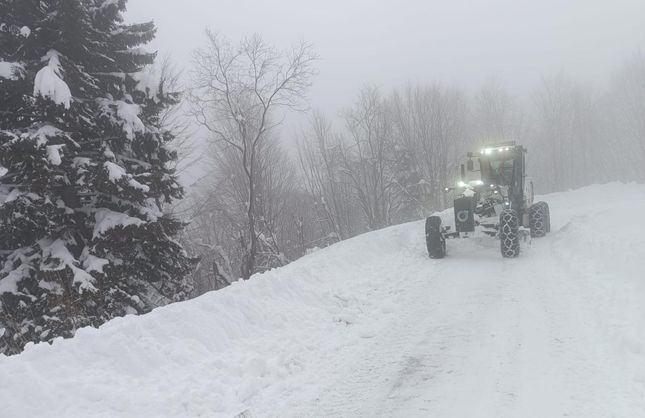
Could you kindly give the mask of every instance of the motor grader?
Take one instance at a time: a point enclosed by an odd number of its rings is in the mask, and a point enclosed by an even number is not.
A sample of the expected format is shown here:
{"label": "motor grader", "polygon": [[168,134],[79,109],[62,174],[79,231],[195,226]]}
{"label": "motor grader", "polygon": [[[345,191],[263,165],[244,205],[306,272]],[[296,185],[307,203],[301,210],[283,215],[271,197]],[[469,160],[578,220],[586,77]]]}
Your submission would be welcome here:
{"label": "motor grader", "polygon": [[505,258],[514,258],[520,255],[520,244],[522,236],[530,235],[535,238],[543,237],[550,232],[550,215],[548,203],[542,201],[534,203],[533,184],[526,176],[525,154],[527,150],[523,146],[510,142],[485,147],[476,153],[471,152],[467,154],[467,163],[461,165],[461,178],[455,187],[447,187],[444,191],[454,193],[454,208],[455,230],[443,225],[440,216],[431,216],[427,218],[425,227],[427,248],[430,258],[442,258],[446,256],[446,238],[465,238],[473,236],[477,230],[500,240],[501,255]]}

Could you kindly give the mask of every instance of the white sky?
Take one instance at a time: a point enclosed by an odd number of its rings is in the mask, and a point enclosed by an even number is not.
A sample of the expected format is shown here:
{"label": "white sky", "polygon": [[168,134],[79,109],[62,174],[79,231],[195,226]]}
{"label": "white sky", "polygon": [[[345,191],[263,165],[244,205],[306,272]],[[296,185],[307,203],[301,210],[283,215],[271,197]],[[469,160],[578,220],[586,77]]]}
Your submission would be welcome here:
{"label": "white sky", "polygon": [[645,0],[401,0],[397,1],[359,0],[183,0],[179,1],[129,0],[129,19],[133,21],[155,20],[159,34],[153,46],[163,54],[170,53],[179,64],[189,65],[191,51],[204,42],[204,28],[209,27],[234,40],[255,32],[278,47],[286,47],[301,39],[313,43],[321,58],[318,65],[320,71],[310,95],[312,105],[331,113],[350,104],[358,88],[365,83],[375,83],[386,88],[407,82],[440,80],[474,89],[493,75],[519,94],[533,87],[543,75],[564,71],[583,80],[597,81],[606,79],[610,71],[645,44]]}

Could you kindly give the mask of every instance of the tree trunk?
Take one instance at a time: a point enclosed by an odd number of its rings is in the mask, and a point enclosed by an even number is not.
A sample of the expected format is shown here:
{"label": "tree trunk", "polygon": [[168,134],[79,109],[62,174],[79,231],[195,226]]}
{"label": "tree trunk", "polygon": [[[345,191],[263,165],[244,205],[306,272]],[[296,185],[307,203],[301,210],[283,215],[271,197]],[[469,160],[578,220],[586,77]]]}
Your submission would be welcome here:
{"label": "tree trunk", "polygon": [[257,241],[255,213],[255,196],[254,165],[254,156],[252,152],[250,164],[250,167],[244,166],[249,180],[249,202],[247,216],[248,221],[249,245],[247,249],[246,265],[243,272],[243,279],[248,281],[255,271],[255,263],[257,252]]}

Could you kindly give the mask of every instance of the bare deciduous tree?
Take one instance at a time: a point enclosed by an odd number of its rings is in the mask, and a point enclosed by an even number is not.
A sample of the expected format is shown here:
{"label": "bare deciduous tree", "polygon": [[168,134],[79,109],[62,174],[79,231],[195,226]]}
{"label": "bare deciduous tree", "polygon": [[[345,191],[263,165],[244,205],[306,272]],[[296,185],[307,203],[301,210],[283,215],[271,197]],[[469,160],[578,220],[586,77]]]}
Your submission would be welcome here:
{"label": "bare deciduous tree", "polygon": [[533,173],[538,179],[537,183],[541,190],[553,191],[582,186],[595,176],[594,167],[598,167],[599,156],[595,154],[597,116],[595,99],[591,88],[583,84],[574,82],[562,74],[545,78],[534,96],[535,110],[535,124],[532,141],[533,151],[530,155]]}
{"label": "bare deciduous tree", "polygon": [[173,61],[170,56],[166,56],[161,60],[159,66],[152,71],[158,72],[159,82],[159,88],[161,93],[168,92],[175,92],[177,95],[177,102],[175,106],[171,106],[165,109],[160,115],[159,124],[175,134],[175,138],[171,144],[172,149],[176,150],[178,154],[178,158],[174,163],[174,169],[180,174],[200,161],[201,155],[197,152],[197,148],[194,141],[195,133],[190,120],[186,116],[185,90],[182,81],[182,72]]}
{"label": "bare deciduous tree", "polygon": [[408,174],[410,178],[406,188],[407,193],[414,198],[412,202],[417,206],[417,216],[426,216],[433,211],[444,208],[446,203],[443,188],[450,184],[455,172],[455,168],[467,145],[467,105],[465,97],[459,90],[435,84],[430,86],[408,86],[402,91],[395,92],[392,98],[393,125],[397,139],[406,156],[406,164],[410,171]]}
{"label": "bare deciduous tree", "polygon": [[526,122],[522,108],[516,99],[512,97],[497,79],[492,78],[481,88],[475,98],[473,108],[472,135],[475,145],[481,146],[508,141],[524,142],[526,134]]}
{"label": "bare deciduous tree", "polygon": [[394,140],[391,129],[387,104],[375,87],[366,87],[361,90],[356,104],[344,112],[344,118],[348,134],[348,139],[344,145],[342,154],[344,171],[348,176],[354,189],[356,197],[365,217],[368,229],[372,230],[391,225],[393,213],[397,210],[397,204],[394,173],[393,169],[394,159]]}
{"label": "bare deciduous tree", "polygon": [[606,134],[607,138],[605,152],[613,166],[617,167],[621,179],[628,180],[645,180],[645,168],[642,163],[645,159],[645,56],[644,52],[639,52],[624,63],[621,69],[614,75],[606,105],[606,113],[612,116]]}
{"label": "bare deciduous tree", "polygon": [[223,142],[237,152],[246,181],[246,193],[247,235],[242,237],[246,248],[242,277],[247,280],[257,269],[256,261],[260,235],[257,229],[256,209],[257,197],[256,171],[261,144],[271,130],[280,124],[276,111],[281,108],[298,109],[303,103],[303,98],[310,85],[314,72],[313,63],[316,58],[309,44],[302,43],[286,54],[269,46],[257,35],[244,39],[235,47],[218,35],[208,31],[208,47],[197,51],[195,55],[195,69],[193,73],[194,90],[191,95],[191,112],[199,124],[209,131],[217,141]]}
{"label": "bare deciduous tree", "polygon": [[298,144],[298,155],[306,190],[313,199],[317,218],[315,224],[319,230],[320,240],[317,244],[326,245],[332,242],[349,238],[355,234],[353,198],[346,177],[343,171],[342,144],[342,139],[333,132],[330,122],[319,112],[314,112],[311,119],[309,132],[303,133]]}

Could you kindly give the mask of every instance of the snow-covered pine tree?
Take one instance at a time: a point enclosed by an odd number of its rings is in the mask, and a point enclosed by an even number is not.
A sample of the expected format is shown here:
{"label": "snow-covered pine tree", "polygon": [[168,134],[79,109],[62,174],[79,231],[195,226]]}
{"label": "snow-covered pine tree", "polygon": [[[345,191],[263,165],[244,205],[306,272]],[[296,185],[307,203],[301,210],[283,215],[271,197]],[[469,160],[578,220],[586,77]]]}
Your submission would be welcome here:
{"label": "snow-covered pine tree", "polygon": [[169,165],[177,156],[168,146],[174,135],[159,126],[159,113],[178,98],[148,81],[144,70],[153,63],[155,55],[140,48],[156,34],[153,23],[125,24],[122,17],[127,0],[0,0],[0,195],[5,194],[4,203],[0,203],[0,353],[13,354],[21,351],[26,343],[72,336],[78,327],[97,326],[114,317],[132,313],[143,313],[161,304],[186,298],[191,288],[185,279],[195,262],[172,237],[182,229],[182,223],[160,212],[160,204],[181,198],[183,191]]}

